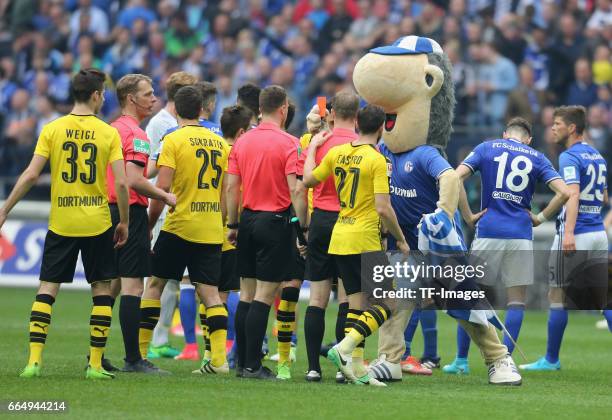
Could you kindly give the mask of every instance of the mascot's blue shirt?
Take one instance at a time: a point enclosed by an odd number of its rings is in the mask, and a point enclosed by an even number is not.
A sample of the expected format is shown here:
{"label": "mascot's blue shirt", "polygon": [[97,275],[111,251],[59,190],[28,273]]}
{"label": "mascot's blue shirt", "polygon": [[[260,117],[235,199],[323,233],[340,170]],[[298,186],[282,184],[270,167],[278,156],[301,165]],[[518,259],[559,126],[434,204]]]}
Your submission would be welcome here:
{"label": "mascot's blue shirt", "polygon": [[[391,204],[395,211],[401,228],[411,249],[418,249],[418,225],[423,215],[434,212],[439,200],[438,179],[441,174],[453,167],[444,159],[436,148],[428,145],[422,145],[412,150],[406,152],[395,154],[389,151],[382,141],[378,148],[392,165],[390,184]],[[395,240],[389,236],[388,249],[395,249]],[[458,230],[461,236],[459,214],[456,212],[455,219]]]}

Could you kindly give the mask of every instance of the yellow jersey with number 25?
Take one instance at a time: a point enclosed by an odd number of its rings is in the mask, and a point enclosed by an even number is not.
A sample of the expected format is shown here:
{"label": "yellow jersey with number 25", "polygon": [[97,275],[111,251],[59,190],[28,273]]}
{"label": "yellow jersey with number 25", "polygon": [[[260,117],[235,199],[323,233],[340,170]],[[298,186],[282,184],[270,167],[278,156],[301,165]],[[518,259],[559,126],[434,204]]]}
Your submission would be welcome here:
{"label": "yellow jersey with number 25", "polygon": [[358,145],[347,143],[330,149],[319,165],[313,172],[313,176],[321,182],[333,175],[340,203],[340,211],[337,222],[334,226],[328,253],[338,255],[350,255],[383,250],[380,233],[381,223],[375,208],[375,194],[382,193],[389,194],[389,183],[385,158],[374,146],[366,144]]}
{"label": "yellow jersey with number 25", "polygon": [[59,235],[73,237],[86,237],[100,235],[112,226],[107,197],[107,168],[110,163],[123,159],[120,136],[116,129],[93,115],[81,115],[69,114],[55,120],[44,126],[38,139],[34,154],[47,158],[50,162],[51,172],[51,209],[49,219],[49,230]]}
{"label": "yellow jersey with number 25", "polygon": [[167,214],[162,230],[176,235],[187,241],[198,243],[223,244],[223,223],[221,211],[221,195],[223,174],[226,170],[229,153],[229,145],[222,137],[199,125],[187,125],[163,137],[160,155],[156,165],[169,167],[175,170],[171,191],[177,196],[177,205],[174,211]]}

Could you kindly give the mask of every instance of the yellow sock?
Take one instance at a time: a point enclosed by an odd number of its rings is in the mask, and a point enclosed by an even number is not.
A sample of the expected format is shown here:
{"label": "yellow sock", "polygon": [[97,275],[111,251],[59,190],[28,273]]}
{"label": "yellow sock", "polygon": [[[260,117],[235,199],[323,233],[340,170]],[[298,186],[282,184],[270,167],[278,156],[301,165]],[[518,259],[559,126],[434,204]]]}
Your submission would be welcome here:
{"label": "yellow sock", "polygon": [[354,321],[353,327],[342,342],[341,350],[347,352],[346,349],[352,351],[356,346],[369,336],[378,330],[381,325],[387,320],[390,315],[390,311],[382,305],[373,305],[371,308],[361,314],[358,319]]}
{"label": "yellow sock", "polygon": [[206,321],[208,326],[210,346],[211,347],[210,356],[211,364],[216,367],[220,367],[226,363],[226,352],[225,348],[227,336],[227,330],[228,312],[224,305],[216,305],[206,309]]}
{"label": "yellow sock", "polygon": [[295,321],[295,310],[297,302],[281,299],[278,308],[276,325],[278,333],[278,345],[279,363],[290,363],[290,352],[292,335],[295,329],[296,322]]}
{"label": "yellow sock", "polygon": [[35,301],[32,306],[29,325],[29,345],[30,351],[28,365],[41,364],[42,360],[42,353],[45,344],[49,326],[51,321],[51,314],[54,298],[49,295],[37,295]]}
{"label": "yellow sock", "polygon": [[139,331],[139,348],[142,358],[146,359],[148,348],[152,338],[154,329],[159,319],[160,313],[160,306],[161,308],[160,300],[154,299],[141,299],[141,317]]}
{"label": "yellow sock", "polygon": [[101,369],[102,358],[111,326],[112,312],[111,304],[112,300],[110,296],[94,296],[90,320],[90,356],[89,365],[95,369]]}
{"label": "yellow sock", "polygon": [[345,338],[339,343],[340,351],[344,354],[352,353],[354,349],[359,343],[362,340],[356,341],[350,336],[350,332],[353,331],[355,322],[357,321],[363,312],[363,311],[355,309],[349,309],[347,315],[344,328]]}

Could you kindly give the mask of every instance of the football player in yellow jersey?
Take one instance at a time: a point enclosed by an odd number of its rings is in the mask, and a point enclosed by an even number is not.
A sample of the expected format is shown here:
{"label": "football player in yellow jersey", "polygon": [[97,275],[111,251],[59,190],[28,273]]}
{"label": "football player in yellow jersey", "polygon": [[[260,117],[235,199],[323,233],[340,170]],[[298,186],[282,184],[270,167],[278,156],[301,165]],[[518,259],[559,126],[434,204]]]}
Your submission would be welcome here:
{"label": "football player in yellow jersey", "polygon": [[[40,283],[30,317],[30,352],[28,364],[20,376],[28,378],[40,376],[42,354],[51,320],[51,309],[62,283],[72,283],[79,252],[81,252],[86,278],[92,289],[93,305],[90,321],[90,359],[86,375],[87,379],[111,379],[115,376],[102,368],[102,357],[111,325],[112,301],[109,281],[117,277],[113,246],[122,247],[128,239],[129,200],[120,138],[117,130],[96,117],[103,103],[105,73],[95,69],[83,69],[73,77],[70,90],[75,102],[72,112],[47,124],[40,134],[31,163],[20,177],[0,212],[0,229],[11,210],[36,182],[47,161],[51,168],[51,207],[48,232],[45,240],[40,277]],[[110,164],[114,177],[120,216],[120,221],[113,233],[107,198],[107,168]]]}
{"label": "football player in yellow jersey", "polygon": [[[219,284],[219,294],[222,301],[227,307],[228,296],[231,291],[240,291],[240,279],[237,269],[237,252],[236,247],[227,241],[227,234],[229,230],[226,225],[227,220],[224,220],[224,238],[222,248],[221,278]],[[221,116],[220,123],[222,133],[230,151],[236,139],[249,129],[251,125],[252,113],[247,107],[239,105],[235,105],[224,108]],[[205,353],[202,362],[201,369],[197,370],[192,373],[201,373],[201,370],[207,364],[210,359],[210,343],[209,334],[206,317],[205,305],[201,302],[199,310],[200,320],[202,326],[205,343]]]}
{"label": "football player in yellow jersey", "polygon": [[[146,286],[141,302],[141,320],[139,341],[142,358],[146,358],[149,343],[160,312],[160,296],[168,279],[180,278],[186,268],[200,298],[206,307],[206,315],[211,345],[211,360],[202,367],[201,373],[229,373],[225,350],[227,330],[227,311],[219,296],[218,287],[221,275],[224,209],[223,177],[229,154],[229,147],[223,138],[199,125],[198,119],[202,106],[202,96],[199,89],[193,86],[185,86],[175,94],[175,104],[180,128],[164,137],[161,153],[157,162],[159,168],[157,186],[166,191],[171,191],[177,196],[177,204],[174,211],[169,212],[153,250],[152,272],[153,276]],[[163,209],[164,203],[154,200],[150,205],[149,225],[152,229]]]}
{"label": "football player in yellow jersey", "polygon": [[[376,145],[382,134],[385,115],[381,107],[369,105],[359,111],[356,121],[361,135],[356,141],[331,148],[315,169],[315,157],[317,148],[329,138],[329,133],[323,131],[312,139],[304,167],[304,185],[312,187],[333,175],[340,203],[340,212],[332,234],[328,253],[335,255],[337,264],[349,301],[349,308],[353,310],[363,310],[362,295],[362,263],[365,258],[388,264],[381,239],[381,223],[397,239],[398,249],[406,255],[409,249],[390,203],[387,165],[384,156],[377,151]],[[351,354],[359,343],[378,329],[390,317],[390,308],[384,303],[371,305],[357,318],[343,340],[329,351],[328,358],[344,373],[345,377],[357,384],[384,385],[369,376],[361,357],[351,364]]]}

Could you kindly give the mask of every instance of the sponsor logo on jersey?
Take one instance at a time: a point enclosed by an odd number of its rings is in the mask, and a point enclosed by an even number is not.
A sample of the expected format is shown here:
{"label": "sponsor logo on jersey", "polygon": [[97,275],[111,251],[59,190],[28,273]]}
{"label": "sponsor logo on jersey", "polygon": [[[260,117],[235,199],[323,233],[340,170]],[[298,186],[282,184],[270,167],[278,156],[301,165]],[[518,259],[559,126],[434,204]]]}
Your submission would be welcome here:
{"label": "sponsor logo on jersey", "polygon": [[401,188],[391,185],[390,188],[390,193],[400,197],[409,198],[416,198],[417,194],[416,189],[405,189]]}
{"label": "sponsor logo on jersey", "polygon": [[518,204],[522,203],[523,197],[506,192],[496,191],[492,192],[492,197],[495,199],[500,199],[514,202]]}
{"label": "sponsor logo on jersey", "polygon": [[148,155],[150,155],[150,144],[148,141],[141,139],[134,138],[133,142],[133,146],[134,152],[138,153],[142,153]]}
{"label": "sponsor logo on jersey", "polygon": [[582,213],[596,214],[598,215],[600,214],[602,210],[602,206],[594,206],[580,205],[579,208],[579,212]]}

